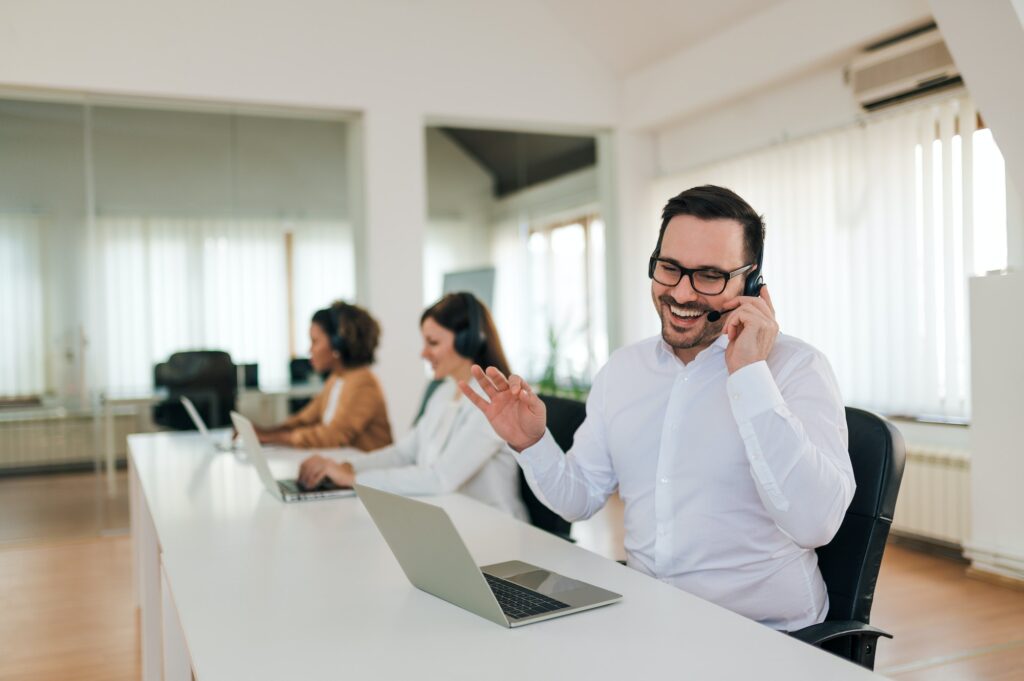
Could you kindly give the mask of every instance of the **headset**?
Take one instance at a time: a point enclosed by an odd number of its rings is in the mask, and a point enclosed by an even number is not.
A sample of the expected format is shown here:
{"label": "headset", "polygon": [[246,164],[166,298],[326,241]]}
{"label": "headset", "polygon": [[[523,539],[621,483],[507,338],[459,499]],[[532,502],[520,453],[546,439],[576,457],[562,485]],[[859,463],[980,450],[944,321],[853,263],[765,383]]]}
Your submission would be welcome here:
{"label": "headset", "polygon": [[486,342],[487,338],[483,328],[483,313],[480,303],[472,293],[465,292],[460,294],[466,306],[468,325],[465,329],[457,331],[455,335],[454,348],[458,354],[468,359],[475,360]]}
{"label": "headset", "polygon": [[343,363],[348,363],[349,355],[345,341],[341,334],[341,306],[333,303],[329,308],[329,312],[333,327],[329,340],[331,347]]}
{"label": "headset", "polygon": [[756,263],[757,267],[746,275],[744,285],[743,296],[758,297],[761,289],[765,284],[762,274],[762,269],[764,250],[763,245],[758,255]]}

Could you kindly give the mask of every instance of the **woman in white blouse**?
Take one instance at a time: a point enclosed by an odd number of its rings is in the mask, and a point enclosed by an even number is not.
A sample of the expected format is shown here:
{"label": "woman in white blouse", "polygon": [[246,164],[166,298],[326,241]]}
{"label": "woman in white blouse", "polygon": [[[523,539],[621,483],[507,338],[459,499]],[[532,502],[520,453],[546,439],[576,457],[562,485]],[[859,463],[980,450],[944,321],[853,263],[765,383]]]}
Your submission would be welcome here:
{"label": "woman in white blouse", "polygon": [[460,492],[523,519],[527,517],[519,492],[518,466],[508,445],[496,435],[485,416],[468,401],[457,387],[457,382],[466,381],[482,394],[471,374],[473,364],[498,367],[507,376],[508,366],[496,328],[486,306],[469,293],[447,294],[421,315],[421,328],[424,344],[421,356],[431,364],[435,379],[444,380],[429,398],[422,416],[411,431],[394,444],[362,455],[353,453],[337,461],[316,454],[302,462],[299,471],[299,482],[310,488],[317,486],[326,476],[338,485],[351,486],[354,482],[405,495],[427,495]]}

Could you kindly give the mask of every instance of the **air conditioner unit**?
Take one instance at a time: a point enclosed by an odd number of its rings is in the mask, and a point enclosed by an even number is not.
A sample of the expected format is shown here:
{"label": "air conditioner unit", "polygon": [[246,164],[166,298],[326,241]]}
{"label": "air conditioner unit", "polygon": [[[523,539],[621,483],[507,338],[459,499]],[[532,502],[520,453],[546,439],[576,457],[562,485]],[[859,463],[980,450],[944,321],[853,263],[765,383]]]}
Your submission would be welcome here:
{"label": "air conditioner unit", "polygon": [[858,102],[864,109],[871,111],[945,89],[962,85],[962,78],[935,24],[930,24],[873,46],[855,58],[848,67],[848,81]]}

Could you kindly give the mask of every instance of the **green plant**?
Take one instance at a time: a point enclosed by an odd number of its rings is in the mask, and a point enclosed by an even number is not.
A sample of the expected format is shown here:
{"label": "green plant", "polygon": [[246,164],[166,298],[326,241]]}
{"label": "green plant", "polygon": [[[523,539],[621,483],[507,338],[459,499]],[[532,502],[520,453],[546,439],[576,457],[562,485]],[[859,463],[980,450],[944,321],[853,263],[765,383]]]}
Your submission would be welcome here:
{"label": "green plant", "polygon": [[546,364],[540,378],[534,382],[534,387],[537,392],[556,396],[585,401],[590,389],[590,383],[584,379],[572,375],[568,376],[567,381],[558,381],[557,368],[561,358],[559,350],[560,346],[559,335],[550,324],[547,331],[548,353]]}

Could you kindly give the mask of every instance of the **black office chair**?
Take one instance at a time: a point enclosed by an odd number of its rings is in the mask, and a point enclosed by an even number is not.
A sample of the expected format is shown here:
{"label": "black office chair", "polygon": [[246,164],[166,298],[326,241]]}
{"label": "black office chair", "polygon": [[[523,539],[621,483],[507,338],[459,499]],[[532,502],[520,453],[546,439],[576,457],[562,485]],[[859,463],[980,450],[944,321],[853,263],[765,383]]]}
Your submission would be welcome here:
{"label": "black office chair", "polygon": [[230,412],[234,409],[237,393],[237,378],[236,367],[228,353],[221,351],[204,350],[173,353],[167,362],[157,364],[154,368],[154,383],[156,387],[167,389],[168,399],[153,405],[153,419],[156,424],[176,430],[189,430],[195,428],[180,402],[180,396],[186,396],[193,402],[209,428],[215,428],[230,425]]}
{"label": "black office chair", "polygon": [[[547,411],[547,426],[556,442],[563,451],[568,451],[572,446],[575,433],[586,417],[585,404],[580,401],[541,394],[540,398],[545,404]],[[527,482],[523,470],[519,470],[520,493],[529,516],[531,524],[564,539],[570,540],[571,523],[548,508],[534,495]]]}
{"label": "black office chair", "polygon": [[862,410],[846,407],[846,416],[849,433],[849,452],[857,488],[839,531],[829,544],[817,549],[819,565],[828,593],[830,605],[826,621],[791,633],[795,637],[873,670],[878,637],[892,635],[869,624],[869,617],[878,575],[892,520],[905,463],[905,451],[902,437],[898,430],[882,417]]}

